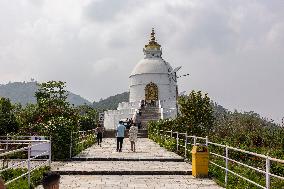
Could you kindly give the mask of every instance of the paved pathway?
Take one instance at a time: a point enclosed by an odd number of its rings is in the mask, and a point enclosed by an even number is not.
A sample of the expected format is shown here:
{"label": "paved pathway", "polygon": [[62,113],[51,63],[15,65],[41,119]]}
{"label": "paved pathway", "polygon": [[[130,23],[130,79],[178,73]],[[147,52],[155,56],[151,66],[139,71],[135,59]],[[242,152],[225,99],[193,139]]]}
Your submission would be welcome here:
{"label": "paved pathway", "polygon": [[74,157],[74,161],[64,162],[52,162],[52,171],[58,171],[62,176],[60,186],[61,189],[87,189],[102,188],[106,189],[111,188],[117,188],[122,189],[126,188],[135,189],[150,188],[148,189],[173,188],[186,189],[184,188],[214,189],[221,188],[213,181],[209,179],[197,179],[191,176],[191,165],[183,161],[183,158],[172,152],[166,150],[147,138],[139,138],[139,140],[136,148],[137,152],[130,151],[130,144],[127,138],[124,142],[123,152],[116,152],[116,139],[104,139],[102,147],[95,145],[87,149],[80,154]]}
{"label": "paved pathway", "polygon": [[160,147],[158,144],[147,138],[139,138],[139,140],[136,145],[136,151],[134,154],[130,149],[130,143],[128,139],[129,138],[124,139],[123,149],[121,153],[116,152],[116,139],[114,138],[107,138],[103,140],[102,147],[95,145],[87,149],[75,157],[76,158],[107,158],[111,159],[111,158],[123,160],[123,159],[144,160],[151,159],[151,160],[155,159],[160,160],[167,159],[178,160],[182,160],[184,159],[173,152],[170,152],[165,149]]}
{"label": "paved pathway", "polygon": [[61,179],[60,188],[67,189],[128,189],[219,189],[222,187],[217,186],[214,182],[208,179],[196,179],[192,176],[176,175],[110,175],[75,175],[77,176],[71,175],[73,176],[62,176]]}

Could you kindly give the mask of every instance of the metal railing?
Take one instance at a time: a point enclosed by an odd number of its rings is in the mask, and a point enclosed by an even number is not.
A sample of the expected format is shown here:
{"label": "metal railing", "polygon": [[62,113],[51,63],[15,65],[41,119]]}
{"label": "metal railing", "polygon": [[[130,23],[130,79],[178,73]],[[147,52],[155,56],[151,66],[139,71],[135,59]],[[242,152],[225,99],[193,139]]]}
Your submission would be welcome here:
{"label": "metal railing", "polygon": [[[225,155],[221,155],[217,153],[212,152],[208,152],[212,155],[217,157],[222,158],[225,160],[225,167],[214,162],[210,160],[209,163],[210,163],[224,170],[225,170],[225,186],[227,186],[228,180],[228,173],[230,173],[240,178],[245,180],[250,183],[261,188],[266,189],[270,189],[271,181],[271,177],[277,178],[283,180],[284,180],[284,177],[282,176],[277,175],[270,172],[271,164],[271,162],[275,162],[280,163],[284,165],[284,160],[273,158],[269,156],[248,151],[221,144],[215,143],[209,141],[207,136],[205,137],[190,136],[186,133],[182,133],[170,131],[156,130],[156,134],[166,138],[165,139],[169,138],[173,138],[176,139],[176,149],[178,152],[179,148],[179,147],[183,147],[185,150],[184,157],[187,158],[187,153],[189,150],[187,146],[190,144],[191,145],[200,145],[197,141],[197,140],[201,140],[205,141],[202,144],[207,146],[212,145],[224,148],[225,152]],[[229,169],[229,162],[232,162],[245,167],[253,170],[263,174],[265,175],[265,186],[260,185],[260,184],[249,179]],[[229,150],[232,151],[239,152],[261,158],[265,160],[265,170],[260,169],[241,162],[233,159],[229,157]],[[183,138],[184,145],[180,144],[180,139]],[[191,139],[193,140],[193,143],[188,142],[190,138]],[[184,137],[179,137],[182,135]]]}
{"label": "metal railing", "polygon": [[[9,163],[7,162],[7,166],[2,168],[0,172],[1,173],[10,169],[18,168],[21,167],[21,168],[26,167],[28,171],[24,173],[17,177],[10,180],[5,183],[6,186],[19,179],[22,178],[27,175],[29,187],[31,183],[31,173],[35,170],[47,164],[50,166],[51,164],[51,140],[16,140],[10,139],[8,136],[8,140],[1,138],[5,138],[6,136],[4,137],[0,137],[0,146],[6,146],[6,149],[1,153],[0,154],[0,160],[5,161],[18,161],[20,161],[13,164],[9,165]],[[6,158],[13,154],[17,153],[24,153],[27,152],[27,159],[12,159]],[[32,155],[34,148],[44,144],[48,144],[48,149],[41,151],[37,155],[33,156]],[[33,167],[31,166],[32,161],[37,161],[39,160],[44,162],[38,164]],[[31,136],[18,136],[15,138],[31,138]],[[14,145],[20,145],[21,147],[15,149]],[[11,150],[9,150],[9,145],[11,148]],[[41,157],[41,159],[37,158]]]}
{"label": "metal railing", "polygon": [[[73,154],[72,151],[73,153],[73,148],[77,146],[77,145],[81,145],[82,149],[84,147],[84,143],[88,140],[89,136],[94,135],[92,136],[96,137],[95,134],[95,129],[90,129],[92,130],[83,131],[71,132],[70,142],[69,157],[71,159]],[[76,136],[78,137],[75,137]]]}

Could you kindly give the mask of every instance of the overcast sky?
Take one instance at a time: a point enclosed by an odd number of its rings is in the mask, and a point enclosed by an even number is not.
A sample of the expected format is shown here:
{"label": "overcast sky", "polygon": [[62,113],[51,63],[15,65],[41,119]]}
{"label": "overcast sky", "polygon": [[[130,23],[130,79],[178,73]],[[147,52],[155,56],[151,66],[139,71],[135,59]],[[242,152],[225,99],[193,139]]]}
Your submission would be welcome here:
{"label": "overcast sky", "polygon": [[67,89],[92,101],[129,90],[129,74],[139,60],[143,58],[142,48],[148,41],[151,28],[155,28],[157,41],[163,46],[163,58],[174,67],[181,66],[180,74],[190,73],[189,77],[179,78],[179,91],[201,90],[208,93],[211,98],[228,109],[233,110],[248,111],[252,110],[266,117],[275,119],[278,123],[284,114],[284,0],[157,0],[153,1],[139,0],[23,0],[0,0],[0,83],[4,84],[10,81],[28,81],[33,78],[40,82],[51,80],[58,80],[67,81]]}

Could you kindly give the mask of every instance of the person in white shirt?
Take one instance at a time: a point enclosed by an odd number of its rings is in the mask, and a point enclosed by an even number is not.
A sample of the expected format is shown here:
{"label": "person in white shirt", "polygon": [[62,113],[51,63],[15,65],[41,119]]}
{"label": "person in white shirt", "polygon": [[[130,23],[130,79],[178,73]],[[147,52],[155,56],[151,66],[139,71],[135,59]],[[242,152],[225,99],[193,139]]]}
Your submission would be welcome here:
{"label": "person in white shirt", "polygon": [[131,145],[131,151],[135,152],[136,151],[135,146],[136,141],[137,143],[137,139],[138,129],[133,123],[129,130],[129,138]]}

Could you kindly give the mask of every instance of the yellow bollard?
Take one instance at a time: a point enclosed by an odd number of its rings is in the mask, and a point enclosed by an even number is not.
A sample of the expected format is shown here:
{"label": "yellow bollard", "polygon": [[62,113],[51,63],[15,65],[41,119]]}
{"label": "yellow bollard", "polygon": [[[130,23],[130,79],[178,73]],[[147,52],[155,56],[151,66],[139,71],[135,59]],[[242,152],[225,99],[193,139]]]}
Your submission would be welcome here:
{"label": "yellow bollard", "polygon": [[193,146],[192,151],[192,176],[197,177],[208,177],[208,172],[209,158],[209,154],[207,146]]}

